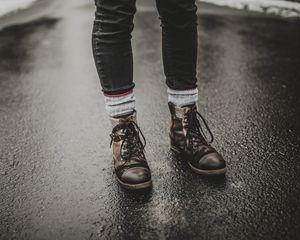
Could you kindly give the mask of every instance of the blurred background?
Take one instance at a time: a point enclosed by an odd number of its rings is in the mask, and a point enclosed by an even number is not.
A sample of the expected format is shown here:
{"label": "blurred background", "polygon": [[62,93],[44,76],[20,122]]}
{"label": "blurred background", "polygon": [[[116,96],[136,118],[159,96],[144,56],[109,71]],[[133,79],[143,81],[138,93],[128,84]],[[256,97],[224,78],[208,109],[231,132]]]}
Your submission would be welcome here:
{"label": "blurred background", "polygon": [[[298,4],[300,0],[263,0],[265,1],[257,0],[197,0],[201,1],[215,4],[223,6],[227,6],[240,9],[246,9],[254,11],[258,11],[291,17],[298,16],[299,18],[300,10],[300,5]],[[0,15],[4,15],[18,10],[19,9],[23,9],[28,7],[38,0],[0,0],[1,6]]]}
{"label": "blurred background", "polygon": [[154,0],[137,0],[137,9],[133,39],[135,92],[140,125],[147,139],[146,155],[153,174],[154,188],[147,192],[128,192],[120,188],[115,180],[109,144],[110,125],[105,110],[99,81],[93,61],[91,46],[91,34],[95,9],[93,0],[0,0],[0,239],[222,239],[235,239],[294,240],[300,238],[300,42],[300,1],[266,0],[212,0],[198,1],[198,28],[199,36],[198,63],[199,109],[208,121],[216,140],[214,144],[228,162],[228,171],[225,177],[205,178],[193,174],[185,163],[170,152],[168,135],[169,117],[161,54],[161,41],[159,21]]}

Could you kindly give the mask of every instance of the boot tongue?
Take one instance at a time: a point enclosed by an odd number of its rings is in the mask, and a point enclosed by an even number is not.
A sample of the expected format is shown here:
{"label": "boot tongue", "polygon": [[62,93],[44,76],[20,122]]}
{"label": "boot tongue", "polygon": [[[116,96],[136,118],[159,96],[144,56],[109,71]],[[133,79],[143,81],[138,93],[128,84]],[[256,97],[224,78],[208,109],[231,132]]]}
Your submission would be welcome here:
{"label": "boot tongue", "polygon": [[137,121],[136,112],[132,112],[134,113],[130,113],[130,114],[118,117],[111,117],[110,119],[112,126],[113,130],[117,125],[119,125],[125,124],[132,121],[136,123],[137,123]]}
{"label": "boot tongue", "polygon": [[178,118],[182,118],[186,117],[186,114],[192,111],[196,111],[197,109],[196,104],[192,104],[183,106],[182,107],[178,106],[173,105],[175,104],[169,103],[169,106],[171,114],[173,114]]}

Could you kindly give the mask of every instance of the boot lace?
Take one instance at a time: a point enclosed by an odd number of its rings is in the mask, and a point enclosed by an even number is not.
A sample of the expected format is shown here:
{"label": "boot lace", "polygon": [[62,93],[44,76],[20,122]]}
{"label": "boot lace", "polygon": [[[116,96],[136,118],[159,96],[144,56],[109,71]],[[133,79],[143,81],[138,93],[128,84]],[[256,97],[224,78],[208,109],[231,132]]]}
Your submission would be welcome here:
{"label": "boot lace", "polygon": [[[214,138],[213,134],[204,118],[199,112],[195,111],[191,111],[187,113],[187,116],[185,120],[187,125],[187,136],[189,141],[192,145],[194,149],[196,149],[201,145],[205,145],[209,144],[213,142]],[[209,134],[210,135],[210,139],[209,141],[201,125],[200,120],[203,124],[203,125]]]}
{"label": "boot lace", "polygon": [[[125,163],[129,161],[132,157],[135,157],[135,160],[142,160],[141,156],[143,156],[145,147],[146,145],[146,140],[141,130],[137,124],[136,122],[132,121],[129,122],[124,124],[124,126],[121,133],[116,134],[114,133],[110,134],[111,138],[110,147],[117,137],[118,140],[123,140],[123,141],[120,148],[120,154],[122,159],[124,159]],[[140,134],[143,140],[143,142],[139,136],[139,134]]]}

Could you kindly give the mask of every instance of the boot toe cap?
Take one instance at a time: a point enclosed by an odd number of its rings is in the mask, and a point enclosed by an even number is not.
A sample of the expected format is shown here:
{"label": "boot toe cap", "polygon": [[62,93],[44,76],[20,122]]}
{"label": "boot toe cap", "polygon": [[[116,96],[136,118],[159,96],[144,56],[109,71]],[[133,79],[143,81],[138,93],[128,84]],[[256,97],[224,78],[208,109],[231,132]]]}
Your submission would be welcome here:
{"label": "boot toe cap", "polygon": [[200,159],[200,160],[196,162],[196,167],[203,170],[214,170],[225,169],[226,167],[226,163],[222,156],[220,154],[216,153],[209,153],[211,154],[207,154]]}
{"label": "boot toe cap", "polygon": [[127,184],[139,184],[151,181],[151,175],[149,169],[145,168],[135,167],[136,168],[131,168],[125,171],[122,175],[120,179],[123,182]]}

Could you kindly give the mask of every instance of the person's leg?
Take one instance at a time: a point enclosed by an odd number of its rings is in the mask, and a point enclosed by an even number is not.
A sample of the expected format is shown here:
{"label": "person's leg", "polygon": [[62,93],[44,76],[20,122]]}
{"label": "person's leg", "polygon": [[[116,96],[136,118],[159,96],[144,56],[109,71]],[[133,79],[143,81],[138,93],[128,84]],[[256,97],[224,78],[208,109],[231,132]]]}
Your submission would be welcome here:
{"label": "person's leg", "polygon": [[151,173],[144,154],[144,145],[141,140],[139,135],[141,132],[136,120],[135,103],[133,92],[134,85],[133,80],[133,60],[131,44],[131,33],[133,29],[133,18],[136,11],[135,0],[95,0],[96,10],[92,39],[93,52],[95,61],[101,84],[104,94],[106,109],[111,118],[112,127],[111,142],[116,175],[119,182],[123,187],[130,189],[137,189],[146,188],[151,186]]}
{"label": "person's leg", "polygon": [[197,20],[195,0],[156,0],[161,21],[162,31],[162,43],[164,68],[168,90],[168,99],[171,116],[171,126],[170,131],[171,149],[184,155],[193,171],[199,174],[209,175],[224,174],[226,167],[225,162],[221,155],[209,144],[203,132],[202,125],[197,117],[199,117],[203,124],[207,129],[213,139],[212,134],[202,116],[198,113],[196,105],[198,100],[197,80],[196,76],[197,58]]}
{"label": "person's leg", "polygon": [[133,77],[133,60],[131,42],[131,33],[133,29],[133,19],[136,11],[135,0],[95,0],[96,10],[92,38],[93,53],[96,66],[105,98],[106,108],[110,116],[114,117],[115,116],[126,114],[133,111],[135,106],[135,100],[132,89],[134,88]]}
{"label": "person's leg", "polygon": [[195,4],[195,0],[156,0],[161,21],[162,31],[162,42],[163,56],[164,70],[166,77],[166,83],[168,87],[168,101],[180,106],[195,103],[198,99],[197,80],[196,75],[197,53],[197,14],[196,16],[197,7]]}

